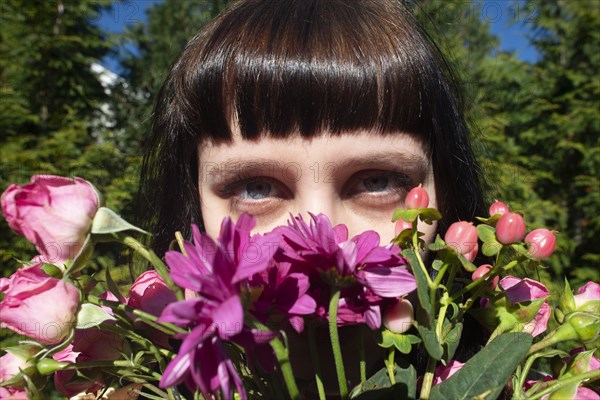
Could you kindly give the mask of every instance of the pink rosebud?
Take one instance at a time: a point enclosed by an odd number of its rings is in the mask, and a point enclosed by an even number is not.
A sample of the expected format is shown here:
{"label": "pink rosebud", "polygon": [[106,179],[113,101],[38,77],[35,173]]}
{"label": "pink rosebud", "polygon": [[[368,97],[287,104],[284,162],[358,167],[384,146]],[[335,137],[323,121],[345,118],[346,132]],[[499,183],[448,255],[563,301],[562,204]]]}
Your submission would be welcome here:
{"label": "pink rosebud", "polygon": [[0,399],[13,400],[29,400],[29,398],[25,390],[26,389],[14,387],[9,386],[7,387],[0,387]]}
{"label": "pink rosebud", "polygon": [[455,360],[451,360],[448,364],[448,366],[439,365],[435,368],[433,382],[432,386],[439,384],[448,379],[463,367],[464,363]]}
{"label": "pink rosebud", "polygon": [[419,186],[412,188],[406,196],[405,205],[407,209],[415,209],[426,208],[429,204],[429,197],[427,192],[420,183]]}
{"label": "pink rosebud", "polygon": [[383,323],[386,328],[394,333],[403,333],[409,330],[412,326],[414,312],[412,304],[407,300],[403,298],[393,306],[386,311],[383,319]]}
{"label": "pink rosebud", "polygon": [[396,221],[395,226],[395,236],[399,235],[402,231],[409,229],[412,229],[412,223],[406,221],[401,218]]}
{"label": "pink rosebud", "polygon": [[41,268],[43,264],[39,263],[29,267],[23,267],[15,272],[9,279],[4,278],[0,279],[0,292],[4,292],[4,298],[0,305],[0,326],[32,338],[44,344],[58,344],[69,334],[79,306],[80,295],[78,289],[70,283],[46,275]]}
{"label": "pink rosebud", "polygon": [[20,186],[14,184],[8,187],[1,197],[2,211],[9,225],[15,232],[24,236],[35,245],[39,253],[44,256],[46,262],[58,264],[74,257],[82,246],[90,228],[92,220],[99,206],[99,199],[92,185],[88,182],[80,178],[71,178],[47,175],[36,175],[31,178],[31,183]]}
{"label": "pink rosebud", "polygon": [[529,246],[529,254],[534,258],[539,260],[547,258],[554,252],[556,245],[556,239],[553,233],[547,229],[543,228],[539,228],[532,231],[525,237],[525,241]]}
{"label": "pink rosebud", "polygon": [[[55,361],[74,363],[92,361],[112,361],[120,358],[124,348],[124,344],[123,340],[118,333],[94,328],[76,330],[73,341],[68,347],[52,356]],[[74,370],[63,370],[55,372],[54,377],[55,388],[61,393],[66,396],[71,397],[80,393],[91,392],[96,392],[104,386],[102,371],[98,369],[85,369],[81,371],[85,379],[78,378],[78,373]]]}
{"label": "pink rosebud", "polygon": [[496,236],[499,242],[506,245],[517,242],[523,239],[526,227],[523,217],[519,214],[511,212],[507,212],[501,216],[496,225]]}
{"label": "pink rosebud", "polygon": [[[472,280],[474,281],[480,278],[486,274],[491,270],[493,269],[493,266],[489,264],[485,264],[480,266],[472,273]],[[487,289],[492,290],[497,286],[499,280],[499,276],[495,276],[487,287]],[[489,278],[486,278],[486,281],[489,281]]]}
{"label": "pink rosebud", "polygon": [[[504,291],[511,305],[522,302],[540,299],[548,296],[549,292],[543,284],[537,281],[528,278],[522,279],[512,276],[507,276],[498,282],[500,286]],[[550,305],[545,301],[540,307],[535,316],[524,326],[524,332],[532,334],[534,337],[546,331],[551,312]]]}
{"label": "pink rosebud", "polygon": [[[29,356],[32,356],[34,352],[24,352],[14,351],[10,348],[7,348],[4,356],[0,357],[0,384],[9,380],[16,376],[21,372],[33,366],[33,364],[28,360]],[[21,384],[25,383],[24,379]]]}
{"label": "pink rosebud", "polygon": [[176,296],[167,286],[155,270],[150,270],[141,274],[135,281],[131,287],[129,296],[128,305],[134,308],[138,309],[159,317],[163,310],[168,304],[177,301]]}
{"label": "pink rosebud", "polygon": [[584,387],[579,387],[577,390],[576,395],[574,396],[572,400],[600,400],[600,395],[597,394],[594,390]]}
{"label": "pink rosebud", "polygon": [[445,241],[447,245],[455,249],[456,252],[461,254],[470,261],[474,260],[477,254],[478,249],[477,228],[470,222],[460,221],[452,224],[448,229],[445,236]]}
{"label": "pink rosebud", "polygon": [[600,284],[590,281],[583,286],[578,289],[578,294],[573,296],[575,306],[578,311],[585,311],[595,313],[600,313]]}
{"label": "pink rosebud", "polygon": [[509,211],[509,207],[504,203],[500,201],[496,200],[495,201],[489,208],[489,213],[490,217],[497,214],[502,215]]}

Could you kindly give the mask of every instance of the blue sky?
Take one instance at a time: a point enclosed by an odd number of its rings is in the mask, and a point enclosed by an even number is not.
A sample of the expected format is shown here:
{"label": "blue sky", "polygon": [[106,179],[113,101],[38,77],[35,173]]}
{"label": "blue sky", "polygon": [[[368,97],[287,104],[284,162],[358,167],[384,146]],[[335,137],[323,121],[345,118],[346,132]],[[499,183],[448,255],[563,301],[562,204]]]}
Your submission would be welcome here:
{"label": "blue sky", "polygon": [[[526,36],[531,26],[531,22],[535,17],[535,10],[527,9],[524,0],[463,0],[472,4],[474,10],[479,6],[479,17],[489,22],[491,32],[500,38],[500,51],[514,51],[518,58],[524,61],[534,62],[539,58],[535,48],[529,45]],[[111,10],[105,11],[97,18],[98,25],[106,31],[117,33],[123,32],[126,26],[145,21],[147,9],[162,0],[129,0],[124,2],[116,2]],[[103,62],[106,67],[118,73],[118,64],[114,58],[107,58]]]}

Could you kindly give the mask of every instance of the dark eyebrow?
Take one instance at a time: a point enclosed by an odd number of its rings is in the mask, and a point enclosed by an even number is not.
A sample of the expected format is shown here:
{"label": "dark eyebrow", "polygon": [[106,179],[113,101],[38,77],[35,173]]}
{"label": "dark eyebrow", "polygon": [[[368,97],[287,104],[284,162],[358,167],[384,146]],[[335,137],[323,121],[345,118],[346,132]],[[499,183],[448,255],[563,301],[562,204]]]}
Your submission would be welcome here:
{"label": "dark eyebrow", "polygon": [[[390,151],[372,151],[357,156],[353,156],[327,163],[334,165],[336,169],[343,169],[360,167],[374,169],[382,168],[395,170],[397,172],[406,172],[420,181],[424,180],[429,168],[429,160],[422,156],[410,153]],[[261,174],[274,176],[275,172],[283,170],[297,163],[263,157],[239,158],[233,157],[219,163],[209,162],[200,162],[200,179],[209,179],[216,184],[228,181],[233,177],[247,177]]]}

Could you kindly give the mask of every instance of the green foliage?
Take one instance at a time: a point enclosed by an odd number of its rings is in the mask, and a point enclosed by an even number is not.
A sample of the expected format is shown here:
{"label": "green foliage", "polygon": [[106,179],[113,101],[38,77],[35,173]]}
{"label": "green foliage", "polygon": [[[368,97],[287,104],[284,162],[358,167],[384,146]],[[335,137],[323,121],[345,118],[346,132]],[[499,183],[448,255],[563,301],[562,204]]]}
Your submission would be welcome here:
{"label": "green foliage", "polygon": [[496,399],[502,391],[511,374],[523,359],[530,347],[532,339],[531,335],[523,333],[507,333],[496,338],[487,346],[474,356],[457,372],[447,380],[432,388],[430,400],[484,399]]}
{"label": "green foliage", "polygon": [[[484,13],[485,3],[454,0],[404,0],[447,56],[464,86],[465,111],[471,124],[475,146],[489,183],[488,200],[498,197],[525,215],[532,228],[542,226],[558,230],[558,254],[544,263],[551,268],[539,270],[545,281],[567,275],[577,288],[584,280],[599,280],[600,255],[593,240],[600,236],[600,121],[597,116],[600,84],[597,74],[600,57],[600,4],[592,0],[571,2],[531,0],[517,5],[521,12],[512,22],[530,24],[530,41],[541,55],[535,64],[520,61],[514,54],[498,51],[498,38],[491,34]],[[0,3],[2,17],[0,48],[4,56],[0,59],[1,96],[0,103],[0,191],[12,183],[25,183],[33,173],[46,173],[85,177],[106,194],[107,206],[133,221],[133,199],[137,184],[143,138],[147,133],[154,100],[168,70],[189,39],[230,2],[225,0],[188,1],[166,0],[148,8],[146,21],[129,27],[122,35],[110,35],[91,23],[111,6],[110,1],[83,0],[79,2],[6,0]],[[29,259],[36,250],[22,238],[12,234],[3,220],[0,224],[0,261],[4,276],[19,265],[14,259]],[[108,93],[90,67],[111,53],[124,68],[114,87]],[[126,255],[100,245],[99,265],[123,264]],[[102,107],[110,106],[113,114],[108,116]]]}

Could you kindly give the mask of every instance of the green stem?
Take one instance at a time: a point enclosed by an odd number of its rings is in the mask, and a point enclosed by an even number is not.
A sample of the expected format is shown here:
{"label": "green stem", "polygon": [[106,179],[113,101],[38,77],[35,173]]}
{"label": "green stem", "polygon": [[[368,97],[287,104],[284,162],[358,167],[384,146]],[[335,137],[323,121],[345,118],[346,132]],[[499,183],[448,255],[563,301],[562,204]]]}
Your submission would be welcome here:
{"label": "green stem", "polygon": [[275,353],[277,359],[280,365],[281,370],[291,399],[296,400],[300,398],[298,390],[290,363],[288,351],[280,339],[276,337],[270,341],[270,343]]}
{"label": "green stem", "polygon": [[[498,269],[495,268],[487,272],[487,273],[476,280],[471,282],[458,292],[451,297],[451,301],[454,302],[465,294],[469,292],[474,289],[481,284],[487,279],[491,277],[499,274],[500,272],[505,271],[517,265],[517,261],[513,261]],[[489,285],[489,282],[486,284]]]}
{"label": "green stem", "polygon": [[361,384],[365,382],[367,380],[366,373],[366,363],[365,346],[364,342],[365,338],[364,336],[365,328],[366,327],[362,326],[360,328],[360,337],[359,352],[360,360],[359,364]]}
{"label": "green stem", "polygon": [[66,280],[73,274],[84,268],[87,263],[91,257],[93,253],[94,247],[94,243],[92,239],[90,234],[88,234],[82,247],[79,252],[73,260],[71,264],[65,272],[64,272],[62,280]]}
{"label": "green stem", "polygon": [[442,266],[438,272],[433,282],[433,286],[437,289],[439,286],[447,270],[451,264],[446,263],[442,265]]}
{"label": "green stem", "polygon": [[600,368],[595,370],[591,371],[564,379],[560,379],[555,383],[549,386],[543,390],[526,398],[529,400],[536,400],[563,387],[568,385],[582,382],[589,379],[592,381],[596,380],[600,378]]}
{"label": "green stem", "polygon": [[134,314],[147,324],[169,335],[173,335],[175,333],[180,333],[184,334],[189,332],[188,331],[173,324],[164,322],[157,322],[158,317],[118,302],[108,300],[100,299],[97,297],[92,295],[88,295],[87,299],[90,303],[98,305],[106,306],[114,310],[118,310]]}
{"label": "green stem", "polygon": [[413,223],[413,232],[412,242],[414,250],[415,255],[418,261],[418,265],[423,271],[427,281],[429,288],[435,290],[433,282],[427,270],[421,257],[420,252],[418,240],[418,232],[417,228],[418,222],[418,217]]}
{"label": "green stem", "polygon": [[152,264],[159,275],[172,292],[174,292],[178,300],[183,300],[184,296],[182,291],[172,280],[169,275],[168,269],[161,259],[151,250],[146,248],[145,246],[133,237],[124,235],[120,235],[119,238],[121,242],[136,251]]}
{"label": "green stem", "polygon": [[425,374],[423,378],[423,381],[421,389],[420,398],[422,400],[428,400],[431,390],[433,382],[434,373],[436,362],[435,358],[429,357],[428,360]]}
{"label": "green stem", "polygon": [[395,346],[391,346],[388,350],[388,358],[385,364],[386,364],[387,373],[390,380],[391,385],[394,385],[396,383],[395,378]]}
{"label": "green stem", "polygon": [[[292,400],[298,400],[300,397],[299,392],[290,363],[288,350],[279,338],[275,337],[269,342],[279,363],[280,367],[289,395]],[[268,327],[247,313],[245,319],[253,326],[258,329],[265,331],[270,331]]]}
{"label": "green stem", "polygon": [[315,338],[315,325],[310,323],[309,328],[309,342],[311,357],[313,365],[315,372],[315,377],[319,398],[321,400],[325,400],[326,397],[322,380],[321,379],[321,375],[319,359]]}
{"label": "green stem", "polygon": [[528,358],[524,366],[519,375],[518,386],[514,388],[513,387],[515,394],[520,392],[521,389],[525,383],[528,373],[536,359],[540,357],[542,355],[532,355],[532,356]]}
{"label": "green stem", "polygon": [[441,305],[442,303],[437,321],[436,328],[436,335],[440,343],[444,342],[443,341],[442,333],[443,325],[445,317],[449,304],[447,301],[449,298],[448,292],[445,290],[440,301]]}
{"label": "green stem", "polygon": [[332,287],[329,309],[329,331],[336,369],[341,399],[348,399],[348,392],[346,379],[339,338],[337,323],[337,312],[341,289],[337,287]]}

